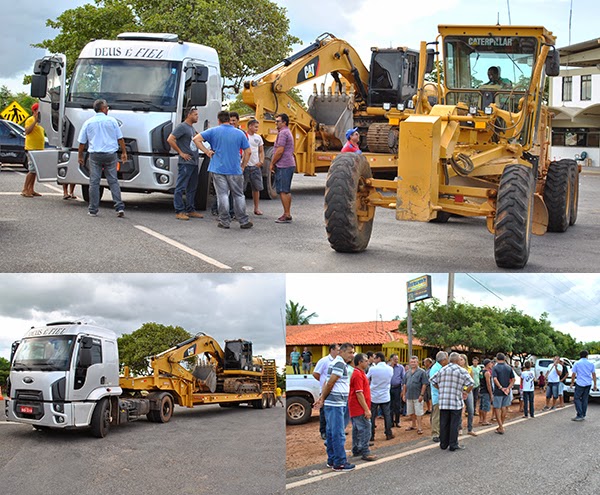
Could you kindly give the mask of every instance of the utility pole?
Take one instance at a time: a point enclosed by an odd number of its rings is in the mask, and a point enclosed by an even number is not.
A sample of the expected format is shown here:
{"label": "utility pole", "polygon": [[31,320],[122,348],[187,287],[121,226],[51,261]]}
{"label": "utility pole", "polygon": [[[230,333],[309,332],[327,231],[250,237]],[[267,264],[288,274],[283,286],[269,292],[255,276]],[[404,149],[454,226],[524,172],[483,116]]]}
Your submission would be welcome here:
{"label": "utility pole", "polygon": [[453,273],[449,273],[448,276],[448,286],[447,305],[449,306],[454,300],[454,286],[455,274]]}

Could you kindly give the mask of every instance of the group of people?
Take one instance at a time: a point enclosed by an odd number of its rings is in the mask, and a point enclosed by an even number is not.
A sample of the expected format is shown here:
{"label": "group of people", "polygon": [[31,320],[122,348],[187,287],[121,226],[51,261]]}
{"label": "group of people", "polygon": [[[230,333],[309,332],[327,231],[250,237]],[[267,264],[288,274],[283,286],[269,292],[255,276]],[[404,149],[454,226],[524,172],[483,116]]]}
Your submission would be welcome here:
{"label": "group of people", "polygon": [[[300,374],[300,363],[302,363],[302,373],[306,374],[310,373],[313,365],[312,360],[312,352],[307,348],[309,347],[304,347],[302,353],[299,352],[297,347],[294,347],[292,352],[290,354],[290,363],[292,367],[294,374]],[[315,366],[315,373],[317,370]]]}
{"label": "group of people", "polygon": [[[199,121],[197,108],[189,108],[186,112],[184,121],[177,125],[167,139],[168,144],[178,155],[178,172],[174,195],[174,207],[177,220],[187,220],[204,216],[195,209],[195,201],[198,184],[199,160],[199,150],[211,159],[208,171],[212,173],[218,208],[219,228],[229,229],[232,218],[238,219],[241,229],[250,229],[253,225],[247,214],[244,193],[249,183],[252,191],[255,215],[262,215],[259,206],[260,192],[263,188],[262,169],[265,162],[264,142],[258,132],[259,122],[255,119],[249,120],[247,133],[239,128],[239,115],[235,112],[221,111],[217,116],[218,126],[199,133],[193,127]],[[124,164],[128,159],[126,145],[118,121],[108,115],[110,108],[105,99],[98,99],[92,104],[95,115],[85,122],[79,133],[78,161],[83,167],[86,151],[89,156],[90,177],[88,214],[94,217],[98,215],[100,198],[100,180],[104,172],[118,217],[123,217],[125,209],[117,176],[119,159]],[[277,219],[276,223],[291,223],[291,183],[295,169],[294,140],[289,127],[289,116],[282,112],[275,119],[278,132],[270,165],[270,173],[274,173],[276,190],[281,199],[283,214]],[[25,150],[30,151],[44,149],[44,129],[40,124],[39,103],[32,105],[33,116],[25,122]],[[26,197],[42,196],[33,189],[37,172],[31,159],[22,194]],[[77,199],[74,194],[74,184],[64,184],[64,199]]]}
{"label": "group of people", "polygon": [[[320,430],[327,449],[327,466],[337,471],[352,471],[356,466],[348,461],[345,449],[345,427],[352,422],[352,455],[371,462],[376,459],[369,448],[374,446],[376,421],[379,411],[383,416],[386,441],[394,438],[393,427],[399,428],[402,403],[406,404],[406,414],[412,423],[405,430],[416,430],[418,434],[423,434],[422,419],[425,413],[424,405],[427,401],[427,389],[431,386],[431,425],[432,439],[442,450],[457,451],[466,448],[459,442],[463,413],[467,414],[467,433],[477,437],[473,427],[476,406],[479,401],[479,425],[489,427],[488,414],[493,407],[496,434],[503,435],[508,408],[512,402],[516,375],[503,353],[498,353],[494,359],[484,359],[481,366],[476,356],[470,366],[466,354],[438,352],[434,363],[428,369],[420,368],[418,356],[410,356],[408,371],[398,361],[398,356],[394,353],[388,362],[382,352],[366,354],[355,353],[353,344],[346,343],[339,346],[335,344],[329,345],[329,353],[317,362],[313,376],[320,381],[321,394],[314,407],[320,409]],[[573,369],[572,380],[575,385],[575,406],[578,414],[573,421],[583,421],[586,415],[589,392],[592,386],[597,390],[595,367],[587,358],[587,351],[582,351],[579,360]],[[524,417],[534,417],[534,401],[535,376],[530,362],[526,362],[521,373],[521,385]],[[557,362],[547,373],[549,380],[553,380],[552,372],[560,373]]]}

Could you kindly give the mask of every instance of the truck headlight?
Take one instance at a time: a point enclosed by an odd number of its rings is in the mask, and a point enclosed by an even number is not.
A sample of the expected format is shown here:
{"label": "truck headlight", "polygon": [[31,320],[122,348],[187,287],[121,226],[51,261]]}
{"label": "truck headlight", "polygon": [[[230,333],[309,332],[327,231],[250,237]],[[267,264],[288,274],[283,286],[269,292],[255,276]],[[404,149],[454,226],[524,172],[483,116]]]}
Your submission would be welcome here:
{"label": "truck headlight", "polygon": [[159,176],[158,174],[158,180],[160,184],[164,185],[169,183],[169,176],[164,174],[160,174]]}
{"label": "truck headlight", "polygon": [[167,161],[163,158],[162,157],[160,158],[155,159],[155,165],[158,169],[159,168],[166,170],[169,170],[169,165]]}

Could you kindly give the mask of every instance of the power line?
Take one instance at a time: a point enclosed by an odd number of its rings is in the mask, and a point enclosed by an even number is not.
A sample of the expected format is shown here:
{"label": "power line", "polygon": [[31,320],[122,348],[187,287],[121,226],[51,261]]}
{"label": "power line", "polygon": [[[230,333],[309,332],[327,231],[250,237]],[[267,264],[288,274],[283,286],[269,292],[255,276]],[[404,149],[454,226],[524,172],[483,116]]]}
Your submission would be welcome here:
{"label": "power line", "polygon": [[499,299],[503,301],[502,297],[497,294],[490,289],[474,277],[470,274],[469,273],[465,273],[465,275],[466,275],[482,287],[489,292]]}

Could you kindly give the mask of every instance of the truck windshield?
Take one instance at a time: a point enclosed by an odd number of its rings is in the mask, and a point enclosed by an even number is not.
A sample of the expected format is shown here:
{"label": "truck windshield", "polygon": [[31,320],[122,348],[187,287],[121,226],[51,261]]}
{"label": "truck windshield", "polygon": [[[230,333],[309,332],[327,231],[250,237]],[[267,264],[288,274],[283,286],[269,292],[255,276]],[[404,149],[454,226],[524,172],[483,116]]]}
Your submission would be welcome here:
{"label": "truck windshield", "polygon": [[176,111],[177,95],[181,63],[174,61],[168,61],[120,59],[79,59],[74,71],[67,100],[67,106],[79,106],[91,108],[94,100],[101,98],[106,100],[113,109],[132,110]]}
{"label": "truck windshield", "polygon": [[497,91],[522,92],[527,90],[530,81],[537,52],[537,40],[532,37],[504,36],[447,36],[444,41],[445,59],[445,85],[450,89],[476,89]]}
{"label": "truck windshield", "polygon": [[16,371],[31,371],[35,370],[44,371],[68,371],[76,336],[71,336],[50,336],[30,338],[22,340],[19,345],[12,363],[12,369]]}

